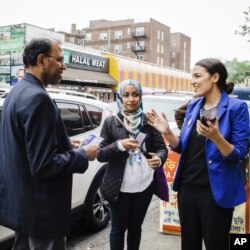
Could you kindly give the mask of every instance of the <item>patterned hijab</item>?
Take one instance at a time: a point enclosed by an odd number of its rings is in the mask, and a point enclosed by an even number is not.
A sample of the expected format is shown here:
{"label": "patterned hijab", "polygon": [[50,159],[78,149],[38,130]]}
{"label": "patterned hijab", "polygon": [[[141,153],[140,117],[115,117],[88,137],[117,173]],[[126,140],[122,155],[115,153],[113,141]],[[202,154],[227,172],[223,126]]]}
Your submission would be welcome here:
{"label": "patterned hijab", "polygon": [[[143,113],[142,100],[142,91],[141,84],[138,82],[134,80],[129,79],[123,81],[119,84],[117,96],[117,103],[119,111],[123,116],[124,118],[124,125],[128,132],[134,136],[135,138],[139,132],[142,125],[142,117]],[[134,86],[137,90],[139,94],[140,99],[140,103],[137,109],[132,113],[127,112],[124,108],[122,101],[122,97],[125,87],[129,85]]]}

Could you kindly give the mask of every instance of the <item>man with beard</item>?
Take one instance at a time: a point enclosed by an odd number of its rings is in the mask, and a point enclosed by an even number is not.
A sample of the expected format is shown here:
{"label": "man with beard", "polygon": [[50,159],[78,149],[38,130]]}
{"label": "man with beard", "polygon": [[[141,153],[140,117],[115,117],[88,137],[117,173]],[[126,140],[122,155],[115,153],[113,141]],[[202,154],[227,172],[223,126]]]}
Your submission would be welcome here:
{"label": "man with beard", "polygon": [[62,78],[62,74],[66,67],[64,63],[63,51],[58,42],[47,39],[33,39],[26,45],[23,55],[23,60],[26,72],[22,80],[11,90],[4,103],[0,132],[0,224],[15,231],[16,236],[13,250],[66,250],[66,237],[69,233],[70,228],[72,173],[84,173],[88,166],[88,161],[96,158],[99,148],[93,145],[83,148],[77,148],[77,141],[70,141],[59,112],[54,102],[50,97],[45,88],[48,84],[57,85]]}

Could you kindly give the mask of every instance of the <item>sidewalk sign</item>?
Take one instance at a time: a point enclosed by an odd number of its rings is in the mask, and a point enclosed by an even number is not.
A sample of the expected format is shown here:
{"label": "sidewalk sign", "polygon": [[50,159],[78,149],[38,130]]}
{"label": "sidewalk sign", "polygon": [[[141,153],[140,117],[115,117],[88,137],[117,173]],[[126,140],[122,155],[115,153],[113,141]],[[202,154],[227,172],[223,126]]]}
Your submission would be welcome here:
{"label": "sidewalk sign", "polygon": [[[160,201],[160,232],[168,234],[180,235],[180,226],[178,210],[177,203],[177,192],[173,192],[173,181],[180,155],[174,152],[169,149],[168,158],[164,166],[164,170],[166,175],[166,179],[168,184],[169,190],[169,202]],[[246,185],[247,197],[247,202],[244,203],[236,207],[233,214],[233,218],[230,233],[249,234],[250,232],[250,183],[249,177]],[[248,164],[248,178],[249,176],[250,168]]]}

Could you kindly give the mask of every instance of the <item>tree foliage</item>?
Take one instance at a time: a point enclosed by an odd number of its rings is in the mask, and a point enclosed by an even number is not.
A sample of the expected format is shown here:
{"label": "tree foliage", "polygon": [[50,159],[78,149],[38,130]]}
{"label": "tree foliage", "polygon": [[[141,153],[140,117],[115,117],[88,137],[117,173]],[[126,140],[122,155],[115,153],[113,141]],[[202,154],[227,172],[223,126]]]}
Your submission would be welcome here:
{"label": "tree foliage", "polygon": [[248,36],[246,35],[250,36],[250,7],[249,5],[248,11],[244,11],[243,13],[245,18],[245,23],[241,25],[239,25],[239,27],[240,29],[236,31],[235,30],[235,34],[237,34],[243,36]]}
{"label": "tree foliage", "polygon": [[226,67],[228,71],[228,81],[231,81],[235,83],[243,83],[247,76],[250,76],[250,61],[241,61],[241,62],[236,59],[231,60],[233,61],[227,61],[225,64]]}

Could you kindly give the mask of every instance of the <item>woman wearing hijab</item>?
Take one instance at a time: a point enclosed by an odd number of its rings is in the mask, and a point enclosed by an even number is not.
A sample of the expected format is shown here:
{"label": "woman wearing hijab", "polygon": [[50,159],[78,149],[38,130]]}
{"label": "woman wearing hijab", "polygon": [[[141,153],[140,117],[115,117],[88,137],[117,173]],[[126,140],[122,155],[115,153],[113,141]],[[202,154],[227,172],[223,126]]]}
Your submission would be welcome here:
{"label": "woman wearing hijab", "polygon": [[101,135],[104,139],[100,145],[100,152],[97,159],[101,162],[109,162],[101,186],[101,190],[104,196],[109,202],[111,213],[111,222],[110,245],[110,250],[120,250],[124,249],[124,235],[127,229],[127,248],[135,250],[139,248],[141,237],[141,227],[153,194],[153,181],[154,169],[161,167],[165,161],[167,156],[167,150],[161,134],[155,129],[148,124],[146,117],[143,113],[142,96],[141,84],[136,81],[132,80],[125,80],[119,84],[119,88],[117,94],[118,114],[106,118],[101,133]]}

